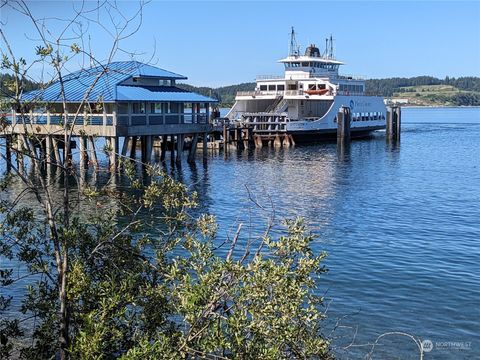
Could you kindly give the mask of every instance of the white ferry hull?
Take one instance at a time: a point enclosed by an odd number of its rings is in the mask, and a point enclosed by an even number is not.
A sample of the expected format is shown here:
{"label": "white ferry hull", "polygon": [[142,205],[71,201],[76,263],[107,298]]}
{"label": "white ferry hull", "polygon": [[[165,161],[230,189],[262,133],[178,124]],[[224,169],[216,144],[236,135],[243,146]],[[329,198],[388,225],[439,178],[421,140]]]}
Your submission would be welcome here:
{"label": "white ferry hull", "polygon": [[382,97],[366,96],[351,96],[339,95],[334,97],[334,101],[329,110],[324,116],[317,120],[291,120],[287,123],[285,128],[287,133],[292,135],[297,142],[301,142],[321,140],[336,137],[337,128],[336,117],[339,111],[342,106],[349,106],[352,116],[350,127],[351,137],[361,137],[368,136],[372,131],[385,129],[386,125],[386,109]]}

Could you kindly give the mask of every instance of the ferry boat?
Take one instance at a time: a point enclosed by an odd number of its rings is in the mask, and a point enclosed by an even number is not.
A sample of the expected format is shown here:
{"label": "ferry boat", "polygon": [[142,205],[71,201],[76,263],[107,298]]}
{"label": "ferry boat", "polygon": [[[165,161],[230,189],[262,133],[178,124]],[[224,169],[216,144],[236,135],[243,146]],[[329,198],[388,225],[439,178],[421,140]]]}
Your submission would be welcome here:
{"label": "ferry boat", "polygon": [[255,90],[250,92],[238,92],[236,96],[236,102],[227,115],[230,121],[239,121],[259,124],[255,128],[254,132],[258,134],[267,133],[271,136],[273,127],[268,124],[276,123],[275,131],[291,135],[296,142],[313,141],[336,136],[337,128],[337,114],[342,106],[350,107],[351,118],[350,129],[352,137],[358,137],[365,136],[375,130],[386,129],[386,109],[383,97],[365,96],[365,81],[359,77],[339,75],[339,67],[345,63],[337,60],[334,55],[332,35],[326,39],[325,48],[323,53],[313,44],[307,47],[303,55],[300,54],[300,48],[297,44],[294,30],[292,27],[290,39],[290,51],[287,57],[278,61],[284,65],[285,71],[283,76],[258,76]]}

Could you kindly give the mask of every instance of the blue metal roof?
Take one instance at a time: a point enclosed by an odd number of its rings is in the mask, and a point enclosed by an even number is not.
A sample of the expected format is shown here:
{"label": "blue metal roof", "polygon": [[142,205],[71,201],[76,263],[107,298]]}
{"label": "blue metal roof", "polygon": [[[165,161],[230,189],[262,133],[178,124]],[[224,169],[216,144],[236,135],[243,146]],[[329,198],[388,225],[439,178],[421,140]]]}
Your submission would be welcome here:
{"label": "blue metal roof", "polygon": [[129,86],[126,85],[122,86],[117,86],[117,101],[146,101],[185,102],[217,102],[218,100],[195,93],[184,90],[176,87],[158,86]]}
{"label": "blue metal roof", "polygon": [[[113,102],[117,100],[117,90],[118,84],[132,77],[153,77],[161,79],[187,79],[184,76],[162,69],[135,61],[126,61],[122,62],[114,62],[104,66],[99,66],[92,68],[79,70],[63,77],[63,83],[66,102],[81,102],[93,83],[93,87],[90,92],[87,100],[90,102],[95,102],[101,99],[105,102]],[[62,102],[61,91],[61,85],[58,80],[46,88],[29,92],[23,95],[22,100],[27,101]],[[143,100],[141,99],[129,99],[132,100]]]}

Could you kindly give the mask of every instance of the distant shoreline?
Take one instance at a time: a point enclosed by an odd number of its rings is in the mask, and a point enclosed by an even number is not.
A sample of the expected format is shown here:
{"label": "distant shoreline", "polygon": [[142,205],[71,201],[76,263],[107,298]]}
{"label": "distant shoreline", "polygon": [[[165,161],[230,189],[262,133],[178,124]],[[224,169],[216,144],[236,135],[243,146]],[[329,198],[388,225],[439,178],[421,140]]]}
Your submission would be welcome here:
{"label": "distant shoreline", "polygon": [[427,108],[453,108],[451,109],[460,108],[479,108],[480,110],[480,106],[476,105],[397,105],[403,108],[414,108],[418,109]]}

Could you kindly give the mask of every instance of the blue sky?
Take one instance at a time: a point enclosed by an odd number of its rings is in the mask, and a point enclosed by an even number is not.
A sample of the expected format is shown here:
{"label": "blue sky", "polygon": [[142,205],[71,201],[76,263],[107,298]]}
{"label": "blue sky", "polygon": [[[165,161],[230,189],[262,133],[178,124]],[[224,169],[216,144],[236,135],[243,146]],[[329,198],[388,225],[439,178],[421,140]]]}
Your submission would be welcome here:
{"label": "blue sky", "polygon": [[[275,61],[287,55],[290,27],[295,26],[298,42],[303,48],[313,41],[323,50],[325,37],[332,34],[336,40],[335,45],[337,58],[345,62],[342,73],[361,75],[370,78],[427,75],[439,77],[480,76],[480,2],[444,1],[305,1],[211,1],[152,1],[146,5],[142,26],[136,34],[123,42],[122,47],[140,54],[136,59],[153,62],[157,66],[189,76],[188,82],[195,85],[216,86],[252,81],[258,74],[281,74],[283,68]],[[2,27],[15,51],[31,62],[34,57],[34,28],[16,13],[4,7],[1,11]],[[65,17],[72,13],[72,3],[59,1],[29,1],[30,7],[35,16]],[[110,39],[99,26],[89,25],[91,51],[100,58],[105,58]],[[132,14],[138,3],[133,1],[122,1],[119,6],[127,14]],[[59,30],[59,22],[50,19],[49,26],[54,32]],[[130,55],[118,52],[116,60],[130,59]],[[70,66],[73,71],[81,59],[74,59]],[[36,66],[32,73],[39,77],[41,68]],[[102,19],[102,23],[107,24],[109,19]]]}

